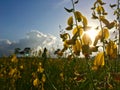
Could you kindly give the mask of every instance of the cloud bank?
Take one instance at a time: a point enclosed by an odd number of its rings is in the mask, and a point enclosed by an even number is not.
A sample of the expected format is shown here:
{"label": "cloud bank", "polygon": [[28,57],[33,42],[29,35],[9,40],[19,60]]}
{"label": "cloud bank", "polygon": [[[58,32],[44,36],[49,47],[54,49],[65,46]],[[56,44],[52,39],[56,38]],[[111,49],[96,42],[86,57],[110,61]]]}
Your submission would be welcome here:
{"label": "cloud bank", "polygon": [[[20,48],[22,50],[27,47],[30,47],[32,50],[37,51],[40,49],[42,49],[46,47],[50,52],[51,55],[53,55],[54,51],[58,49],[59,48],[61,49],[63,47],[61,39],[59,39],[56,37],[50,34],[44,34],[41,32],[37,30],[33,30],[33,31],[28,32],[25,37],[21,39],[16,42],[11,41],[6,39],[0,39],[0,56],[7,55],[7,56],[12,54],[13,52],[14,54],[14,49],[16,48]],[[110,39],[111,39],[115,40],[114,39],[117,34],[118,37],[118,31],[114,32],[114,30],[112,31],[110,31]]]}
{"label": "cloud bank", "polygon": [[19,42],[13,42],[9,40],[4,39],[0,39],[0,56],[3,55],[9,55],[14,52],[14,49],[17,48],[24,49],[26,47],[30,47],[32,49],[39,50],[37,49],[45,48],[45,47],[49,49],[52,48],[57,49],[55,48],[59,48],[56,46],[60,45],[61,42],[60,41],[58,38],[50,34],[44,34],[37,30],[33,30],[33,31],[28,32],[25,37],[19,40],[17,41]]}

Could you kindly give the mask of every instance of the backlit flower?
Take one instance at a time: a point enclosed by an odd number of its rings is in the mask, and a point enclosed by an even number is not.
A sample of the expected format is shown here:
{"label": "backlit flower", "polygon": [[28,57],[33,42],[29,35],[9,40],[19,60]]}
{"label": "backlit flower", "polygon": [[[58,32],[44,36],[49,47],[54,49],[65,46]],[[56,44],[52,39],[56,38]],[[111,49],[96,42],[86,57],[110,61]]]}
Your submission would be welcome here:
{"label": "backlit flower", "polygon": [[93,63],[94,67],[93,65],[92,70],[96,70],[100,67],[103,67],[105,65],[104,58],[104,53],[103,52],[99,52],[96,56],[94,62]]}

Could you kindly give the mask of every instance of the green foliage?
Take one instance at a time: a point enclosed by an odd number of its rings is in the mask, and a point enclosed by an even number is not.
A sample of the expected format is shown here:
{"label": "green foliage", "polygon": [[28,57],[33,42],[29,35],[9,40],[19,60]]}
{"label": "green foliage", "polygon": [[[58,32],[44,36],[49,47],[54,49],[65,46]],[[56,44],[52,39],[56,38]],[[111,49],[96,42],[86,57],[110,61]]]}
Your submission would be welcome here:
{"label": "green foliage", "polygon": [[[68,26],[64,29],[66,29],[66,31],[71,31],[72,35],[70,35],[71,34],[65,32],[61,34],[60,35],[61,39],[62,37],[63,43],[63,49],[61,51],[62,55],[66,52],[64,51],[70,50],[70,55],[69,53],[68,58],[76,56],[80,56],[80,53],[82,48],[81,48],[84,42],[86,45],[86,43],[90,45],[91,41],[89,37],[90,36],[85,35],[87,36],[84,35],[83,39],[82,36],[84,34],[84,30],[85,32],[88,27],[89,29],[88,25],[88,21],[87,19],[80,11],[76,10],[75,9],[75,5],[78,4],[79,0],[73,1],[75,0],[71,0],[73,6],[72,9],[64,8],[67,12],[71,14],[72,13],[73,15],[68,18],[67,23]],[[68,37],[69,36],[69,39]]]}
{"label": "green foliage", "polygon": [[[46,78],[43,86],[44,90],[61,90],[65,89],[76,90],[86,90],[84,89],[92,90],[93,88],[93,86],[90,79],[92,73],[93,81],[95,90],[101,89],[114,90],[119,90],[120,86],[120,63],[118,60],[117,63],[117,67],[119,72],[116,73],[115,70],[116,66],[114,60],[109,60],[109,67],[98,68],[100,69],[96,71],[90,70],[90,71],[87,69],[89,64],[89,68],[91,68],[93,61],[94,58],[89,61],[85,62],[87,61],[84,59],[75,58],[70,61],[69,62],[67,58],[57,59],[55,59],[51,58],[46,60],[45,66],[46,67],[42,68],[42,64],[41,62],[45,59],[41,58],[27,58],[17,58],[18,60],[19,61],[15,63],[11,62],[11,61],[12,58],[5,57],[7,58],[0,58],[0,64],[1,62],[0,69],[0,86],[2,90],[6,90],[10,89],[15,90],[29,90],[38,89],[43,90],[41,89],[40,89],[42,84],[35,82],[36,78],[40,81],[44,75],[44,73]],[[12,73],[11,70],[15,70],[16,71]],[[106,68],[107,72],[105,70]],[[41,66],[41,70],[40,68]],[[38,69],[39,67],[39,71]],[[38,87],[37,85],[38,83]]]}
{"label": "green foliage", "polygon": [[[68,18],[67,23],[66,31],[71,31],[72,35],[66,32],[60,34],[60,36],[63,42],[63,49],[56,52],[58,55],[63,56],[63,52],[64,54],[67,50],[71,51],[68,54],[67,58],[56,59],[47,57],[47,49],[45,48],[41,58],[34,57],[17,58],[15,54],[11,57],[4,57],[0,58],[0,89],[3,90],[94,90],[119,90],[120,88],[120,62],[117,58],[117,48],[116,41],[108,40],[109,38],[109,30],[113,28],[117,25],[117,21],[108,22],[110,21],[106,19],[107,13],[104,8],[104,6],[106,3],[101,0],[96,0],[93,5],[92,10],[92,18],[99,21],[100,25],[98,25],[96,29],[100,27],[100,31],[96,37],[93,46],[91,46],[91,41],[90,37],[86,34],[84,33],[88,27],[88,22],[86,17],[79,11],[75,10],[75,5],[78,4],[79,0],[73,1],[75,0],[71,0],[73,5],[72,9],[64,8],[69,14],[74,14]],[[103,44],[103,52],[99,52],[95,57],[91,58],[88,56],[93,52],[97,52],[100,46],[97,46],[97,44],[100,39]],[[76,56],[80,56],[81,51],[85,58],[79,58]],[[114,4],[109,6],[112,8],[116,7],[116,4]],[[15,51],[17,53],[19,52],[19,48],[16,48]],[[118,15],[118,10],[113,13]]]}
{"label": "green foliage", "polygon": [[73,9],[68,9],[64,7],[65,10],[70,13],[73,12]]}

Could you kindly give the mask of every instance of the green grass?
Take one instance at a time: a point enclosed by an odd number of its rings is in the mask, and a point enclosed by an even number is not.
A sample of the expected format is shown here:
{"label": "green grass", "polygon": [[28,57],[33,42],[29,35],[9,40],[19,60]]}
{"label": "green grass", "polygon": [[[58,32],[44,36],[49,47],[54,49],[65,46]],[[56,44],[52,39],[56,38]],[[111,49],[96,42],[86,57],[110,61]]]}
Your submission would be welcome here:
{"label": "green grass", "polygon": [[[93,61],[94,58],[87,61],[84,59],[75,58],[70,61],[66,58],[57,59],[49,58],[46,61],[44,67],[44,71],[43,73],[37,72],[37,70],[39,66],[39,62],[41,62],[42,63],[44,59],[42,58],[35,58],[37,57],[31,58],[28,57],[24,58],[18,58],[18,62],[11,62],[11,59],[13,58],[3,57],[4,58],[0,58],[0,86],[1,90],[41,90],[42,85],[39,82],[38,86],[34,86],[33,83],[34,79],[35,81],[35,75],[34,77],[33,73],[37,76],[40,81],[44,73],[46,77],[46,81],[42,84],[44,84],[43,86],[44,90],[94,90],[119,90],[120,88],[120,61],[110,60],[108,60],[108,64],[96,71],[91,70],[92,65]],[[15,71],[14,74],[10,75],[11,68],[12,69],[16,69],[16,73]],[[23,66],[23,68],[20,67]]]}

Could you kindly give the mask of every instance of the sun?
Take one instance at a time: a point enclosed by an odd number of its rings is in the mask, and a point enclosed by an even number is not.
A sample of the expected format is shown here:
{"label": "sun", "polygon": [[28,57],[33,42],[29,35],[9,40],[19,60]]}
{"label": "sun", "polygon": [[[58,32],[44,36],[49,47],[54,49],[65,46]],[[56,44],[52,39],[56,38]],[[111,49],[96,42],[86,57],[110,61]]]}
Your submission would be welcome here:
{"label": "sun", "polygon": [[91,29],[87,31],[84,32],[88,34],[86,35],[89,35],[90,39],[91,37],[92,43],[93,43],[95,39],[96,35],[97,37],[98,31],[92,28],[93,29]]}

